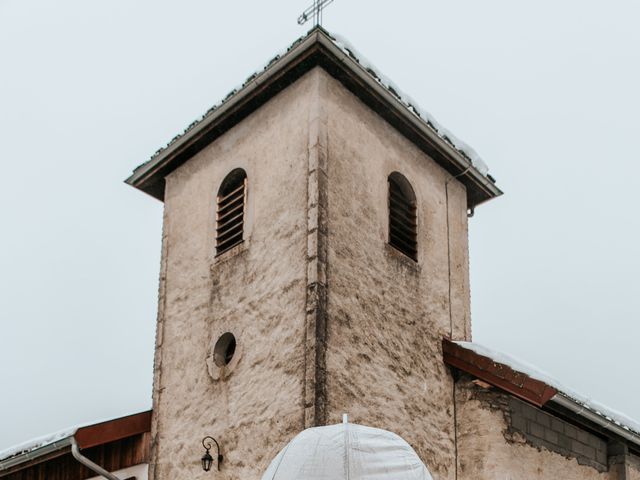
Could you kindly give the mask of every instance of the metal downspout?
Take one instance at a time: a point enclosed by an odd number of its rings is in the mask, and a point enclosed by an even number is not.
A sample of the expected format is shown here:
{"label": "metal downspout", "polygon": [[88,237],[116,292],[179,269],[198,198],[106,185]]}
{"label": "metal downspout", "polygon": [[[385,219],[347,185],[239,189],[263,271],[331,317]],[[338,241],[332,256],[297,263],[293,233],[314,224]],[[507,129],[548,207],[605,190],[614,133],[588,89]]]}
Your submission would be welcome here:
{"label": "metal downspout", "polygon": [[74,458],[82,464],[94,472],[103,477],[109,480],[121,480],[116,476],[112,474],[87,458],[80,453],[80,449],[74,437],[71,437],[71,451]]}

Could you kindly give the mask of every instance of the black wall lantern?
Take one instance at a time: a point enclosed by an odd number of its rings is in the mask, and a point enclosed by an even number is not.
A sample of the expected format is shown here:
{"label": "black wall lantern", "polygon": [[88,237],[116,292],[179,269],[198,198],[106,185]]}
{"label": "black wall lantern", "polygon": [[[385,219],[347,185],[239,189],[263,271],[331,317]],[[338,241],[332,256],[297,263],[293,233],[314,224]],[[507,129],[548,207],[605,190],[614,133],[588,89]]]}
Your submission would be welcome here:
{"label": "black wall lantern", "polygon": [[223,457],[220,453],[220,448],[218,443],[214,437],[207,436],[202,440],[202,444],[206,451],[201,459],[202,465],[203,470],[207,472],[210,471],[214,458],[211,456],[210,451],[214,442],[217,448],[217,469],[220,470],[220,464],[223,460]]}

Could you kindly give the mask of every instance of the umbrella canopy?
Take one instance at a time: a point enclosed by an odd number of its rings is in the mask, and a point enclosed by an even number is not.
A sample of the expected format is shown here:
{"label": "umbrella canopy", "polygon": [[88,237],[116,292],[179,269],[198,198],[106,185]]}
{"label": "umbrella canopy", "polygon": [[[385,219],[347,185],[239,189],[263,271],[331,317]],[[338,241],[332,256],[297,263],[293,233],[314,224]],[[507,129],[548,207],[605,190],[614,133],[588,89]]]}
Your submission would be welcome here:
{"label": "umbrella canopy", "polygon": [[344,422],[340,424],[306,429],[296,436],[273,460],[261,480],[433,480],[425,466],[410,445],[396,434],[383,430]]}

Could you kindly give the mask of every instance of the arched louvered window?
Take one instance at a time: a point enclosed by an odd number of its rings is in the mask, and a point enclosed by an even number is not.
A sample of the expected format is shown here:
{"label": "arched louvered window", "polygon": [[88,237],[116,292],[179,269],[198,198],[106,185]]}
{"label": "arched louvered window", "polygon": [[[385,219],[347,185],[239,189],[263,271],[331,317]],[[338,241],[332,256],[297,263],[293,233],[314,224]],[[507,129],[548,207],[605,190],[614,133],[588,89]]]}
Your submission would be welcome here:
{"label": "arched louvered window", "polygon": [[405,177],[395,171],[388,178],[389,195],[388,199],[389,209],[389,244],[397,249],[415,261],[417,261],[417,229],[416,198],[412,187]]}
{"label": "arched louvered window", "polygon": [[246,209],[247,177],[244,169],[234,169],[223,181],[218,192],[217,198],[216,221],[216,255],[219,255],[243,242],[245,213]]}

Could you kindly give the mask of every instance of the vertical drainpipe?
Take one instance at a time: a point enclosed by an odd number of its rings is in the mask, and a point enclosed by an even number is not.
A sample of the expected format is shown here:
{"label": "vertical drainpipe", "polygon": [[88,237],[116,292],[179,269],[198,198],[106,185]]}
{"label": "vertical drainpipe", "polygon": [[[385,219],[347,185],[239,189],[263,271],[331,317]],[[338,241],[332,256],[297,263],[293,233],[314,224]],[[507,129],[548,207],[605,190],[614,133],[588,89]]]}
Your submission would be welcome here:
{"label": "vertical drainpipe", "polygon": [[79,462],[94,472],[103,477],[109,480],[121,480],[116,476],[112,474],[89,459],[85,457],[80,453],[80,449],[76,441],[75,437],[71,436],[71,451],[74,458]]}
{"label": "vertical drainpipe", "polygon": [[[451,251],[450,222],[449,217],[450,215],[448,186],[451,181],[467,174],[471,170],[472,166],[470,163],[467,168],[459,174],[449,177],[445,183],[445,196],[447,247],[448,277],[448,303],[450,326],[450,339],[454,341],[453,328],[452,302],[451,283]],[[455,376],[453,380],[452,393],[454,445],[454,466],[455,480],[458,480],[458,439],[457,416],[456,391],[456,383]]]}

